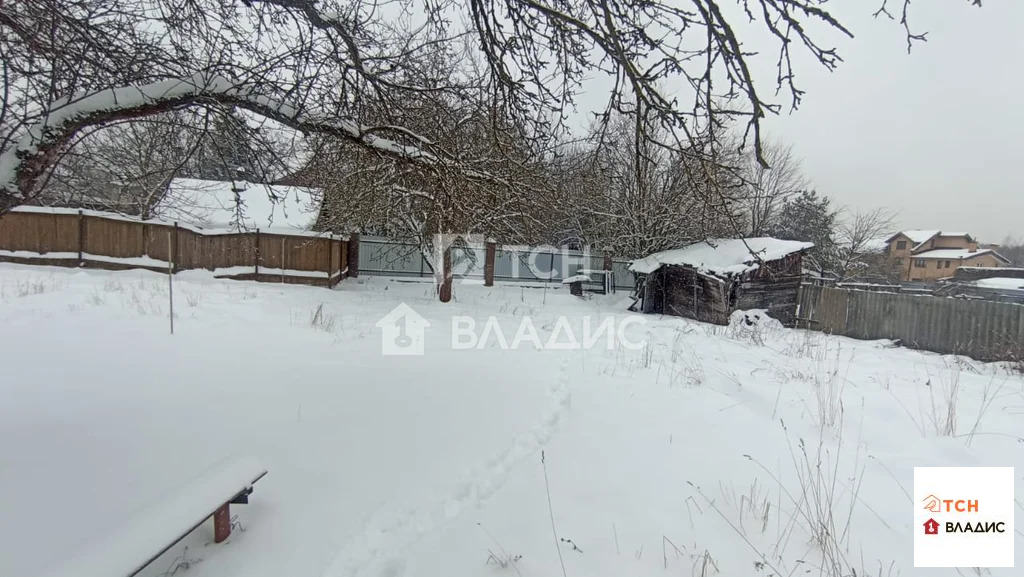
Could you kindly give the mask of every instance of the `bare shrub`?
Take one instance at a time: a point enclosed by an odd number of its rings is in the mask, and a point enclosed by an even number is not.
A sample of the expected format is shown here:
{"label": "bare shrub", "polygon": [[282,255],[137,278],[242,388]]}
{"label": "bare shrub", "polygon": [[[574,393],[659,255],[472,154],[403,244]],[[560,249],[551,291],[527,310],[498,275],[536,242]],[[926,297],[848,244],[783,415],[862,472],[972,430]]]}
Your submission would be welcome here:
{"label": "bare shrub", "polygon": [[477,524],[487,535],[496,546],[501,553],[497,554],[489,548],[488,551],[489,555],[485,564],[493,563],[502,569],[512,568],[517,574],[522,576],[517,566],[518,561],[522,559],[522,555],[516,554],[514,555],[507,552],[494,536],[483,524],[478,522]]}
{"label": "bare shrub", "polygon": [[957,429],[957,419],[960,391],[960,382],[961,368],[959,364],[946,362],[946,372],[929,378],[927,382],[930,405],[930,411],[928,419],[937,436],[955,436]]}
{"label": "bare shrub", "polygon": [[770,516],[773,509],[770,495],[766,488],[760,485],[756,479],[745,493],[737,494],[734,488],[725,486],[720,483],[720,490],[726,503],[737,510],[740,530],[746,535],[747,530],[744,524],[744,519],[748,518],[753,520],[757,529],[761,533],[766,533]]}
{"label": "bare shrub", "polygon": [[[680,332],[675,333],[671,347],[671,363],[664,364],[669,372],[669,383],[671,387],[681,380],[688,386],[698,386],[704,383],[706,376],[702,360],[696,351],[688,348],[682,337],[689,333]],[[650,350],[650,346],[644,349]]]}
{"label": "bare shrub", "polygon": [[967,439],[966,444],[970,446],[974,438],[979,432],[979,428],[986,412],[987,412],[993,402],[999,395],[1006,382],[1005,378],[996,386],[996,378],[994,374],[981,390],[982,396],[979,410],[971,429],[966,435]]}
{"label": "bare shrub", "polygon": [[706,548],[703,552],[695,556],[692,572],[692,577],[709,577],[719,573],[719,566]]}
{"label": "bare shrub", "polygon": [[19,297],[23,297],[41,294],[46,292],[46,285],[44,281],[36,279],[17,283],[17,294]]}
{"label": "bare shrub", "polygon": [[[747,537],[744,529],[731,521],[702,490],[695,488],[709,506],[725,520],[750,549],[762,558],[754,567],[760,571],[767,568],[777,575],[789,575],[796,571],[785,571],[785,549],[796,528],[801,527],[814,544],[820,556],[820,564],[816,568],[818,574],[824,577],[852,577],[875,574],[863,566],[863,558],[856,567],[848,556],[850,547],[850,528],[854,512],[860,502],[859,491],[864,469],[860,464],[860,454],[855,458],[852,474],[840,474],[842,438],[841,434],[834,455],[820,439],[815,448],[809,449],[804,440],[799,439],[794,450],[787,432],[786,437],[791,449],[790,454],[799,485],[799,491],[790,491],[774,473],[750,455],[744,455],[769,475],[779,485],[780,499],[784,496],[794,508],[779,536],[772,556],[760,551]],[[888,570],[879,562],[878,577],[892,576],[892,563]],[[803,554],[798,563],[812,564]]]}
{"label": "bare shrub", "polygon": [[486,563],[489,564],[493,563],[497,565],[502,569],[507,569],[511,568],[515,570],[519,573],[516,563],[522,558],[522,555],[500,554],[496,554],[488,548],[489,555]]}
{"label": "bare shrub", "polygon": [[324,310],[324,303],[322,303],[310,314],[310,326],[315,330],[331,333],[335,332],[336,320],[337,320],[335,315]]}
{"label": "bare shrub", "polygon": [[[818,421],[821,426],[831,428],[835,427],[842,421],[843,407],[843,394],[847,380],[846,374],[840,375],[841,365],[841,347],[837,346],[834,359],[829,355],[828,346],[818,349],[813,357],[815,363],[813,384],[816,403],[816,409]],[[849,362],[846,367],[847,373],[849,369]]]}

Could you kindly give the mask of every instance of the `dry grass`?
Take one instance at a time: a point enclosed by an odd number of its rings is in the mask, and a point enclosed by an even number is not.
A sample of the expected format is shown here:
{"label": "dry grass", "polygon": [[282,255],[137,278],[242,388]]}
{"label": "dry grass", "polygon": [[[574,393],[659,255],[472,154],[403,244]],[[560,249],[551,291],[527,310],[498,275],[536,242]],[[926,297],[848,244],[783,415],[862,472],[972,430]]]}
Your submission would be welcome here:
{"label": "dry grass", "polygon": [[[802,566],[801,573],[815,574],[824,577],[858,577],[876,574],[874,568],[868,570],[861,559],[856,566],[850,555],[850,531],[854,512],[864,504],[859,497],[861,479],[864,473],[859,453],[854,457],[852,474],[841,470],[842,427],[840,422],[840,437],[834,451],[825,445],[824,436],[813,448],[800,438],[795,445],[786,437],[790,447],[791,461],[799,490],[791,490],[770,470],[752,456],[746,455],[778,485],[779,498],[791,511],[783,516],[779,507],[773,507],[780,526],[774,548],[771,552],[760,550],[751,540],[750,529],[766,531],[772,511],[768,492],[754,483],[746,493],[722,492],[740,513],[740,523],[733,522],[717,503],[695,487],[708,506],[715,511],[761,560],[755,564],[755,569],[765,574],[792,575]],[[798,532],[808,537],[818,555],[809,556],[802,552],[793,571],[787,570],[788,544]],[[878,564],[877,577],[892,577],[894,565]],[[760,523],[752,528],[743,526],[743,516],[753,516]]]}
{"label": "dry grass", "polygon": [[959,402],[961,389],[960,378],[962,368],[959,363],[945,361],[946,371],[935,375],[930,374],[926,383],[928,394],[928,412],[922,415],[922,422],[927,422],[937,436],[957,436],[957,431]]}
{"label": "dry grass", "polygon": [[332,313],[325,311],[323,302],[310,314],[309,325],[315,330],[330,333],[334,333],[336,328],[337,320],[336,316]]}
{"label": "dry grass", "polygon": [[813,357],[814,368],[813,375],[816,414],[819,425],[828,428],[835,428],[841,422],[844,410],[843,403],[843,396],[852,358],[843,371],[841,358],[842,354],[841,346],[837,345],[834,357],[830,354],[827,346],[818,348]]}
{"label": "dry grass", "polygon": [[3,282],[0,286],[0,300],[7,300],[17,298],[24,298],[42,294],[59,290],[67,286],[67,280],[49,276],[16,281],[12,283]]}

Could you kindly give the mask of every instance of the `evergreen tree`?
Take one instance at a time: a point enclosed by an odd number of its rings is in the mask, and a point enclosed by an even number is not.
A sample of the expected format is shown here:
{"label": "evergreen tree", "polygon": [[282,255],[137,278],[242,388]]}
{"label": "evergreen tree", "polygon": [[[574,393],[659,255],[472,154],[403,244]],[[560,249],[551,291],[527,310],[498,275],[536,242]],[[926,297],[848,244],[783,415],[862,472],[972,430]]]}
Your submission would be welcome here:
{"label": "evergreen tree", "polygon": [[819,196],[815,191],[803,191],[798,195],[786,201],[780,211],[778,219],[772,231],[773,236],[786,240],[796,240],[814,243],[815,247],[810,253],[817,269],[825,271],[830,270],[835,264],[835,252],[836,248],[835,235],[837,212],[832,208],[830,199],[823,195]]}

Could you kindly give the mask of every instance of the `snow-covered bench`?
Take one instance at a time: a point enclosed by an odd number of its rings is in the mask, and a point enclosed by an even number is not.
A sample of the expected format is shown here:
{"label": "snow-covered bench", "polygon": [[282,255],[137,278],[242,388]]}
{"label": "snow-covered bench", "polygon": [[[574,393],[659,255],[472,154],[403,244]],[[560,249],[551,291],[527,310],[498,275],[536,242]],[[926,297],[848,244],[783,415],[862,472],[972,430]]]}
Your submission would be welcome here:
{"label": "snow-covered bench", "polygon": [[212,516],[214,520],[215,542],[223,542],[231,533],[229,504],[246,504],[253,485],[268,473],[256,459],[244,458],[222,464],[208,471],[177,491],[132,518],[117,530],[48,574],[48,577],[133,577]]}
{"label": "snow-covered bench", "polygon": [[582,274],[577,274],[577,275],[566,278],[562,280],[562,285],[568,285],[570,289],[570,293],[575,296],[582,296],[583,292],[582,287],[582,283],[588,282],[592,282],[592,280],[589,276]]}
{"label": "snow-covered bench", "polygon": [[581,269],[577,271],[577,275],[582,275],[586,276],[594,281],[600,282],[602,286],[601,290],[603,294],[611,294],[615,292],[614,273],[610,270],[588,269]]}

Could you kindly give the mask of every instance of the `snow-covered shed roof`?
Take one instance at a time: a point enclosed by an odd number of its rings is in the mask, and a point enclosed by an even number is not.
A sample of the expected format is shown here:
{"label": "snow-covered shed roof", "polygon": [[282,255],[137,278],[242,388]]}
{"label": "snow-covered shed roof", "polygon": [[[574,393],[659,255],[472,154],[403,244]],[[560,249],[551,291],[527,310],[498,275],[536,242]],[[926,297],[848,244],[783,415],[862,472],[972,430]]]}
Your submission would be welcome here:
{"label": "snow-covered shed roof", "polygon": [[984,288],[1007,290],[1017,290],[1024,291],[1024,279],[1020,278],[992,277],[991,278],[979,279],[970,283],[977,287]]}
{"label": "snow-covered shed roof", "polygon": [[997,258],[1009,264],[1010,261],[993,250],[989,249],[982,249],[971,251],[968,249],[935,249],[919,253],[913,255],[913,259],[947,259],[951,260],[960,259],[967,259],[987,254],[992,254]]}
{"label": "snow-covered shed roof", "polygon": [[711,239],[681,248],[660,252],[632,262],[629,266],[629,270],[639,273],[648,274],[666,265],[680,265],[694,268],[704,273],[720,276],[738,275],[759,268],[759,260],[766,261],[778,260],[791,254],[812,248],[814,243],[783,240],[767,237],[741,239]]}
{"label": "snow-covered shed roof", "polygon": [[171,181],[167,192],[154,208],[154,214],[167,221],[178,221],[203,228],[239,231],[260,229],[269,232],[293,232],[297,230],[308,230],[314,225],[319,213],[322,197],[321,190],[302,187],[260,184],[241,181],[218,181],[181,178],[176,178]]}

